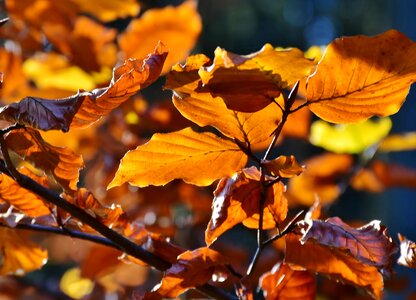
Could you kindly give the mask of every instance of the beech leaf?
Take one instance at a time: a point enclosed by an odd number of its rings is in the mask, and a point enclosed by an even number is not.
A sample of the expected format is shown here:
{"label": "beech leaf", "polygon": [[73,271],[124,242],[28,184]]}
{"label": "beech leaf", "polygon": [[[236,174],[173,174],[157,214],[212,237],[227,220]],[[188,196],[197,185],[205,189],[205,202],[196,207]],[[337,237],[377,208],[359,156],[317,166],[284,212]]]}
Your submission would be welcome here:
{"label": "beech leaf", "polygon": [[310,108],[315,114],[326,121],[336,123],[352,123],[365,120],[375,115],[384,117],[396,113],[402,105],[411,85],[416,79],[416,48],[415,43],[396,30],[390,30],[382,34],[373,37],[359,36],[338,38],[329,44],[323,57],[317,66],[315,71],[308,80],[306,97]]}
{"label": "beech leaf", "polygon": [[384,139],[381,143],[378,149],[379,151],[384,152],[404,151],[409,150],[415,150],[416,148],[416,132],[409,132],[407,133],[395,134],[391,134]]}
{"label": "beech leaf", "polygon": [[262,275],[260,279],[260,285],[266,300],[285,299],[302,300],[315,299],[316,295],[316,283],[315,276],[308,271],[292,270],[290,266],[284,263],[279,263],[274,266],[272,270]]}
{"label": "beech leaf", "polygon": [[285,178],[289,178],[300,175],[304,171],[304,166],[301,166],[293,155],[287,156],[282,155],[275,159],[270,161],[271,160],[262,161],[262,165],[263,165],[275,176],[279,176]]}
{"label": "beech leaf", "polygon": [[325,221],[315,220],[308,220],[300,222],[297,234],[289,234],[286,239],[285,263],[300,265],[305,268],[346,282],[364,288],[377,299],[381,298],[383,286],[382,274],[389,276],[392,271],[393,256],[397,252],[397,248],[386,232],[386,228],[380,225],[380,221],[374,221],[357,229],[351,227],[336,217]]}
{"label": "beech leaf", "polygon": [[[241,223],[250,228],[258,228],[259,210],[259,203],[261,196],[260,172],[256,168],[245,169],[235,174],[230,178],[226,177],[221,179],[214,193],[213,208],[213,212],[205,233],[205,241],[208,246],[212,244],[219,236],[236,225]],[[268,229],[276,227],[276,223],[283,221],[286,217],[288,208],[287,201],[283,195],[285,188],[283,184],[279,182],[266,189],[266,198],[263,215],[263,228]]]}
{"label": "beech leaf", "polygon": [[14,130],[8,133],[5,139],[8,148],[18,154],[21,158],[34,164],[38,168],[53,176],[57,183],[67,191],[76,190],[76,188],[79,176],[79,170],[84,167],[84,164],[81,156],[74,153],[69,149],[53,146],[44,141],[39,132],[30,128],[23,128],[25,129]]}
{"label": "beech leaf", "polygon": [[409,240],[405,237],[400,234],[398,234],[400,243],[400,256],[397,262],[398,264],[411,268],[416,269],[416,243],[412,241]]}
{"label": "beech leaf", "polygon": [[189,127],[179,131],[165,134],[154,134],[149,142],[138,147],[134,150],[128,151],[121,161],[119,168],[114,178],[108,187],[109,189],[127,182],[138,187],[145,187],[149,185],[163,185],[175,179],[183,179],[185,182],[201,186],[209,185],[217,179],[231,174],[245,165],[247,161],[247,157],[238,147],[235,143],[222,139],[211,133],[204,132],[200,133],[196,132]]}
{"label": "beech leaf", "polygon": [[90,92],[85,92],[81,91],[77,94],[64,99],[59,99],[53,100],[31,97],[27,97],[18,102],[5,106],[0,109],[0,119],[6,120],[13,123],[17,123],[38,129],[45,130],[59,129],[65,132],[70,129],[87,127],[109,113],[141,89],[146,87],[155,81],[159,76],[163,66],[164,61],[167,55],[167,50],[160,42],[156,47],[154,52],[143,59],[128,59],[120,66],[113,70],[113,77],[108,87],[104,88],[95,89]]}

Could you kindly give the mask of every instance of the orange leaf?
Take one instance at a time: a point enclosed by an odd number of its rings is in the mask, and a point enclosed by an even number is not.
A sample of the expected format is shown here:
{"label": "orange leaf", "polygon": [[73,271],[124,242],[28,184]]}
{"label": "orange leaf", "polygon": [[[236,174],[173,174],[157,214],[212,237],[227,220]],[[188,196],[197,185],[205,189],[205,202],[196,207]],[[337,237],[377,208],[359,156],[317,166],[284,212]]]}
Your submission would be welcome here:
{"label": "orange leaf", "polygon": [[294,156],[290,155],[291,156],[281,156],[271,161],[267,160],[262,162],[262,166],[263,164],[268,170],[270,172],[275,176],[281,176],[279,177],[289,178],[300,175],[304,171],[304,167],[299,164]]}
{"label": "orange leaf", "polygon": [[338,218],[330,218],[325,221],[315,220],[310,220],[299,222],[299,234],[289,234],[286,238],[286,246],[285,259],[287,263],[298,265],[306,268],[355,285],[364,288],[374,296],[379,299],[382,294],[383,284],[382,273],[388,276],[391,272],[393,257],[397,250],[395,245],[386,233],[386,228],[380,225],[378,220],[356,229],[351,227],[344,223]]}
{"label": "orange leaf", "polygon": [[317,115],[327,121],[335,123],[351,123],[365,120],[375,115],[380,116],[386,116],[396,113],[402,105],[411,85],[416,79],[416,48],[415,43],[399,32],[394,30],[390,30],[382,34],[372,37],[359,36],[336,39],[329,45],[315,72],[308,78],[307,95],[310,109]]}
{"label": "orange leaf", "polygon": [[16,153],[25,160],[33,163],[36,167],[41,169],[47,173],[52,175],[55,180],[66,190],[75,190],[79,176],[79,171],[84,165],[82,157],[73,153],[70,149],[52,146],[43,140],[39,132],[30,128],[26,128],[12,131],[6,136],[6,143],[9,149]]}
{"label": "orange leaf", "polygon": [[378,149],[378,151],[384,152],[401,151],[412,150],[416,150],[416,132],[407,132],[409,133],[393,134],[389,134],[386,138],[382,140],[380,145]]}
{"label": "orange leaf", "polygon": [[317,197],[323,206],[335,200],[339,195],[341,188],[338,183],[343,176],[347,175],[351,168],[353,163],[353,157],[350,155],[326,153],[321,155],[313,157],[304,163],[306,167],[305,171],[299,176],[291,178],[288,185],[289,200],[302,205],[311,206],[315,201]]}
{"label": "orange leaf", "polygon": [[98,19],[103,22],[107,22],[112,21],[118,18],[125,18],[131,16],[133,17],[139,13],[140,7],[139,3],[135,0],[125,0],[121,1],[105,0],[92,0],[88,1],[80,0],[70,0],[71,2],[76,3],[79,7],[80,11],[92,15]]}
{"label": "orange leaf", "polygon": [[23,99],[19,102],[8,105],[4,107],[0,110],[0,118],[13,123],[17,123],[38,129],[45,130],[57,129],[65,132],[74,128],[83,128],[87,127],[107,114],[141,89],[146,87],[155,81],[159,77],[167,52],[162,44],[158,44],[154,52],[143,59],[129,59],[122,65],[113,70],[113,77],[109,86],[105,88],[95,89],[90,92],[81,92],[68,98],[53,100],[29,97]]}
{"label": "orange leaf", "polygon": [[291,269],[286,263],[277,263],[270,272],[264,273],[260,279],[260,285],[266,300],[283,299],[303,300],[315,299],[316,295],[316,283],[315,278],[309,271],[300,271]]}
{"label": "orange leaf", "polygon": [[0,275],[23,275],[24,273],[39,269],[47,262],[47,251],[38,246],[14,229],[0,227],[0,240],[1,252],[3,259],[0,271]]}
{"label": "orange leaf", "polygon": [[398,234],[400,242],[400,256],[397,262],[399,264],[407,267],[416,269],[416,243],[412,241],[409,240],[405,237],[400,234]]}
{"label": "orange leaf", "polygon": [[240,141],[244,141],[248,140],[254,149],[261,148],[271,140],[270,136],[277,126],[282,114],[280,109],[276,105],[272,104],[257,112],[253,113],[246,113],[238,112],[228,109],[220,97],[214,98],[206,88],[202,88],[202,82],[198,74],[198,70],[210,60],[203,55],[196,55],[188,58],[185,65],[175,65],[167,76],[166,88],[174,89],[173,102],[175,106],[183,116],[202,127],[207,126],[212,126],[228,137],[235,138]]}
{"label": "orange leaf", "polygon": [[[260,172],[253,167],[237,173],[231,178],[228,177],[221,179],[214,193],[213,208],[212,216],[205,233],[205,240],[208,246],[212,244],[221,234],[238,224],[242,222],[246,226],[250,228],[258,228],[259,218],[259,203],[261,196],[262,187],[260,181]],[[283,193],[285,188],[283,184],[279,182],[268,188],[266,192],[266,198],[263,215],[263,228],[268,229],[276,227],[276,223],[283,221],[286,217],[287,211],[287,200],[284,198]]]}
{"label": "orange leaf", "polygon": [[149,142],[127,153],[122,159],[118,170],[113,181],[109,184],[108,188],[118,186],[126,182],[136,186],[143,187],[150,185],[163,185],[175,179],[183,179],[185,182],[201,186],[209,185],[217,179],[231,174],[245,165],[247,161],[247,156],[239,149],[235,143],[222,139],[211,133],[204,132],[200,133],[194,131],[189,127],[179,131],[165,134],[154,134]]}
{"label": "orange leaf", "polygon": [[220,267],[228,261],[221,254],[209,248],[199,248],[192,251],[187,251],[178,256],[177,262],[172,265],[165,273],[160,284],[157,289],[145,294],[143,300],[160,299],[163,297],[170,298],[175,298],[190,288],[201,286],[209,281],[218,270],[221,274],[221,277],[228,273],[224,267]]}
{"label": "orange leaf", "polygon": [[26,86],[26,78],[22,70],[22,62],[20,56],[16,55],[16,54],[6,50],[7,49],[0,47],[0,69],[3,75],[2,78],[2,82],[0,92],[1,98],[7,102],[15,99],[16,94],[19,95],[19,90]]}
{"label": "orange leaf", "polygon": [[220,48],[216,48],[214,61],[212,65],[199,70],[199,74],[204,85],[214,97],[218,96],[222,98],[229,109],[244,112],[255,112],[269,105],[275,98],[279,97],[280,93],[283,89],[289,88],[298,81],[308,76],[314,63],[304,57],[302,52],[297,49],[281,50],[277,50],[267,43],[260,51],[246,56],[242,56],[228,52]]}
{"label": "orange leaf", "polygon": [[173,64],[183,61],[194,46],[202,28],[201,19],[197,11],[197,6],[196,1],[189,0],[176,7],[169,6],[159,9],[151,9],[147,11],[138,19],[133,20],[125,32],[120,36],[119,41],[120,46],[126,57],[142,57],[151,51],[156,43],[160,40],[170,49],[170,53],[163,68],[162,74],[168,72]]}
{"label": "orange leaf", "polygon": [[[18,183],[8,176],[2,173],[0,175],[0,200],[4,201],[8,203],[24,213],[26,215],[33,218],[45,215],[49,215],[51,211],[47,204],[43,201],[41,197],[21,187]],[[37,176],[25,168],[18,171],[30,177],[42,185],[47,185],[47,178]]]}

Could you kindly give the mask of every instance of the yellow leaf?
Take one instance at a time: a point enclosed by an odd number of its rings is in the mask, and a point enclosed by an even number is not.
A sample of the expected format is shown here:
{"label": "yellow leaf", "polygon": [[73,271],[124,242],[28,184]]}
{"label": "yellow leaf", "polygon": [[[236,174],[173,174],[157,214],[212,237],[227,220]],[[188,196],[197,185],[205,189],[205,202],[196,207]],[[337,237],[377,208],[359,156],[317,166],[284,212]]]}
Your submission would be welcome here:
{"label": "yellow leaf", "polygon": [[352,123],[365,120],[375,115],[384,117],[396,113],[402,105],[411,85],[416,79],[416,44],[399,32],[394,30],[390,30],[382,34],[372,37],[359,36],[336,39],[329,45],[322,59],[317,66],[316,71],[309,77],[306,96],[310,109],[321,118],[327,121],[335,123]]}
{"label": "yellow leaf", "polygon": [[194,131],[190,128],[186,128],[180,131],[164,134],[154,134],[149,142],[127,153],[122,159],[118,170],[113,181],[109,184],[108,188],[118,186],[126,182],[139,187],[144,187],[150,185],[163,185],[175,179],[183,179],[185,182],[201,186],[205,186],[210,184],[215,180],[222,177],[230,175],[244,166],[247,161],[247,157],[238,147],[235,143],[222,139],[211,133],[199,133]]}
{"label": "yellow leaf", "polygon": [[76,299],[80,299],[87,295],[91,293],[94,287],[94,283],[90,279],[81,277],[81,270],[76,267],[70,269],[65,272],[61,279],[60,283],[60,287],[61,291],[72,298]]}
{"label": "yellow leaf", "polygon": [[402,151],[411,150],[415,150],[416,148],[416,132],[409,132],[407,133],[397,134],[393,134],[386,137],[381,143],[378,149],[380,151],[385,152]]}
{"label": "yellow leaf", "polygon": [[314,145],[336,153],[348,153],[355,154],[363,152],[364,150],[377,143],[387,136],[392,126],[391,118],[383,118],[377,121],[367,120],[363,122],[352,124],[348,124],[332,125],[324,121],[320,120],[314,122],[311,127],[310,142]]}
{"label": "yellow leaf", "polygon": [[162,73],[167,73],[173,64],[183,61],[194,46],[202,28],[202,24],[201,19],[197,11],[197,5],[195,0],[189,0],[176,7],[169,6],[159,9],[151,9],[147,11],[138,19],[133,20],[125,32],[120,36],[119,41],[120,46],[126,58],[135,57],[142,57],[151,52],[154,46],[158,41],[162,41],[170,50],[169,55],[166,60]]}

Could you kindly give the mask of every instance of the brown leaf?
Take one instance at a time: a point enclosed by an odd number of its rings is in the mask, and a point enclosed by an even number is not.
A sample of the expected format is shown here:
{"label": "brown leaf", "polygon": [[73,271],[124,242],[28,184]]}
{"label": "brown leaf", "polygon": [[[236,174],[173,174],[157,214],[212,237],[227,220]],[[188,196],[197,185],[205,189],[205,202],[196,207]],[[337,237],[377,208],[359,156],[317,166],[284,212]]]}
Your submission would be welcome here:
{"label": "brown leaf", "polygon": [[276,128],[282,114],[277,105],[272,104],[257,112],[253,113],[246,113],[238,112],[228,109],[222,99],[218,97],[214,98],[207,89],[202,87],[202,82],[198,74],[198,70],[208,62],[208,58],[203,55],[195,55],[188,58],[185,65],[175,65],[167,76],[166,88],[174,90],[173,98],[173,102],[175,106],[183,116],[202,127],[207,126],[212,126],[228,137],[235,138],[240,141],[244,141],[248,140],[254,149],[265,148],[271,139],[271,135]]}
{"label": "brown leaf", "polygon": [[279,97],[281,91],[292,86],[298,81],[308,76],[314,63],[304,57],[302,52],[297,49],[281,50],[277,50],[267,43],[260,51],[244,56],[237,55],[220,48],[216,48],[214,61],[212,65],[208,67],[201,68],[199,72],[202,82],[207,89],[215,97],[221,97],[224,101],[229,109],[244,112],[255,112],[269,105],[275,98]]}
{"label": "brown leaf", "polygon": [[279,176],[285,178],[289,178],[300,175],[304,171],[304,167],[299,164],[294,156],[290,155],[291,156],[280,156],[274,160],[270,160],[262,161],[262,165],[264,165],[268,170],[270,172],[275,176]]}
{"label": "brown leaf", "polygon": [[375,115],[380,116],[386,116],[396,113],[402,105],[411,85],[416,79],[416,66],[415,62],[416,52],[416,44],[402,34],[395,30],[390,30],[382,34],[373,37],[359,36],[339,38],[330,43],[322,59],[318,64],[315,72],[309,77],[306,96],[311,110],[322,119],[335,123],[351,123],[365,120]]}
{"label": "brown leaf", "polygon": [[126,58],[133,57],[142,57],[151,51],[157,42],[161,41],[170,49],[170,53],[163,68],[163,74],[168,72],[173,64],[183,61],[194,46],[202,28],[201,18],[198,14],[196,0],[189,0],[176,7],[170,6],[158,9],[152,9],[148,10],[138,19],[133,19],[124,33],[120,35],[119,41],[120,47],[124,53]]}
{"label": "brown leaf", "polygon": [[0,227],[0,240],[1,252],[3,259],[0,269],[0,275],[22,275],[28,272],[41,268],[47,262],[47,251],[41,248],[16,230]]}
{"label": "brown leaf", "polygon": [[182,179],[188,183],[203,186],[209,185],[217,179],[231,174],[245,165],[247,161],[247,156],[232,142],[222,139],[211,133],[204,132],[200,133],[196,132],[189,127],[179,131],[165,134],[154,134],[150,141],[127,153],[121,161],[119,168],[113,180],[107,188],[110,188],[121,185],[126,182],[136,186],[143,187],[150,185],[163,185],[175,179]]}
{"label": "brown leaf", "polygon": [[113,77],[109,86],[105,88],[95,89],[90,92],[81,92],[68,98],[52,100],[29,97],[23,99],[19,102],[8,105],[4,107],[0,110],[0,119],[6,120],[13,123],[17,123],[38,129],[45,130],[57,129],[65,132],[70,129],[87,127],[107,114],[141,89],[145,88],[152,83],[159,77],[167,52],[162,44],[158,44],[154,52],[143,59],[129,59],[122,65],[113,70]]}
{"label": "brown leaf", "polygon": [[291,270],[290,266],[284,263],[277,263],[270,272],[264,273],[260,279],[260,285],[266,300],[273,300],[277,299],[281,300],[296,299],[300,300],[315,299],[316,295],[316,283],[315,276],[308,271]]}
{"label": "brown leaf", "polygon": [[[41,197],[28,190],[23,188],[15,181],[4,173],[0,173],[0,200],[8,203],[16,208],[22,212],[26,215],[33,218],[41,216],[48,215],[51,213],[49,206],[45,203]],[[47,178],[38,176],[34,174],[26,168],[18,169],[19,172],[24,174],[30,177],[40,184],[44,186],[47,184]]]}
{"label": "brown leaf", "polygon": [[201,286],[209,281],[218,270],[222,277],[228,273],[222,265],[227,262],[226,258],[216,251],[209,248],[199,248],[192,251],[187,251],[178,256],[177,262],[172,265],[165,273],[160,284],[157,289],[145,294],[143,300],[157,299],[161,299],[162,297],[173,298],[177,297],[190,288]]}
{"label": "brown leaf", "polygon": [[23,159],[31,162],[38,168],[53,176],[57,183],[63,187],[66,191],[75,190],[79,177],[79,171],[84,165],[82,157],[73,153],[70,149],[52,146],[44,141],[38,131],[26,127],[25,129],[13,130],[6,137],[6,143],[8,148],[18,154]]}
{"label": "brown leaf", "polygon": [[[241,223],[250,228],[258,228],[259,220],[259,204],[262,188],[260,180],[260,173],[255,167],[236,173],[232,178],[224,177],[219,183],[214,193],[213,208],[212,216],[205,233],[205,241],[208,246],[212,244],[221,234],[238,224]],[[287,210],[287,201],[283,195],[285,188],[283,184],[279,182],[266,189],[266,197],[263,215],[263,228],[268,229],[276,227],[276,224],[282,221],[286,218]]]}
{"label": "brown leaf", "polygon": [[351,227],[344,223],[338,218],[330,218],[325,221],[315,220],[300,221],[297,234],[291,234],[286,237],[286,246],[285,261],[329,276],[364,288],[378,299],[382,296],[383,282],[382,274],[390,275],[394,255],[398,249],[386,233],[386,229],[378,220],[356,229]]}
{"label": "brown leaf", "polygon": [[400,243],[400,256],[397,262],[399,264],[407,267],[416,269],[416,243],[412,241],[409,240],[405,237],[400,234],[398,234],[399,239]]}

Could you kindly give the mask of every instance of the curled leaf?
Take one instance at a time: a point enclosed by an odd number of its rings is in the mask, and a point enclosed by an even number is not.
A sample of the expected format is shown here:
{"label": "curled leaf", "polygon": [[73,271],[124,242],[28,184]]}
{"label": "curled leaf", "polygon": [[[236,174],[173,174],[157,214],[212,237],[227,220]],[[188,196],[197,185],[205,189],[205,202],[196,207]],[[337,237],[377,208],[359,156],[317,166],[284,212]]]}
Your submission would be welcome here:
{"label": "curled leaf", "polygon": [[407,239],[407,238],[399,234],[400,248],[400,256],[397,262],[399,264],[407,267],[416,269],[416,243]]}
{"label": "curled leaf", "polygon": [[185,182],[201,186],[205,186],[210,184],[217,179],[231,174],[245,165],[247,161],[247,157],[238,147],[235,143],[222,139],[211,133],[204,132],[200,133],[196,132],[189,127],[179,131],[165,134],[154,134],[149,142],[140,146],[134,150],[129,151],[122,159],[118,170],[113,180],[107,188],[118,186],[126,182],[136,186],[143,187],[150,185],[163,185],[175,179],[183,179]]}
{"label": "curled leaf", "polygon": [[416,55],[416,48],[415,43],[402,34],[395,30],[390,30],[382,34],[373,37],[359,36],[338,38],[329,44],[323,57],[318,64],[314,73],[309,77],[306,96],[310,109],[318,116],[326,121],[336,123],[352,123],[365,120],[375,115],[384,117],[396,113],[402,105],[409,91],[410,86],[416,79],[416,64],[414,63]]}
{"label": "curled leaf", "polygon": [[281,156],[271,161],[267,160],[262,162],[262,166],[263,164],[268,170],[270,172],[275,176],[281,176],[279,177],[289,178],[300,175],[304,171],[304,166],[301,166],[293,155],[288,156]]}

